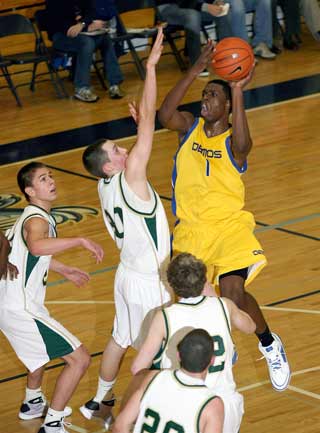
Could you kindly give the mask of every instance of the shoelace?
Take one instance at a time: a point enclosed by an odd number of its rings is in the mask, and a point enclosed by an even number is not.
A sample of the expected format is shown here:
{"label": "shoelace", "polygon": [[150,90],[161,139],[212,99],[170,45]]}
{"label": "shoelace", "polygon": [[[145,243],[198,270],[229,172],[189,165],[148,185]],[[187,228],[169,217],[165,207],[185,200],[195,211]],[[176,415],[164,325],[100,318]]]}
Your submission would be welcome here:
{"label": "shoelace", "polygon": [[63,419],[61,423],[62,428],[62,432],[68,433],[65,429],[64,427],[67,426],[65,427],[69,427],[73,424],[64,420],[66,419]]}
{"label": "shoelace", "polygon": [[279,354],[280,353],[276,353],[274,357],[274,359],[270,356],[263,356],[257,359],[257,361],[259,361],[263,359],[266,359],[268,363],[268,365],[270,365],[273,370],[277,370],[281,369],[281,358]]}

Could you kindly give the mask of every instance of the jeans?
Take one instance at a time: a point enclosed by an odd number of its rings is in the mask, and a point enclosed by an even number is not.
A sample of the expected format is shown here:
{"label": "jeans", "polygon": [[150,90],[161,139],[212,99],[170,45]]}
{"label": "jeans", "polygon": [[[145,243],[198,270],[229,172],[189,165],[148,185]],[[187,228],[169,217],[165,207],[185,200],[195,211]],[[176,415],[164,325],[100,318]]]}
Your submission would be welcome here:
{"label": "jeans", "polygon": [[210,23],[216,20],[218,37],[221,39],[232,35],[230,25],[226,17],[216,18],[207,13],[201,13],[197,10],[189,8],[181,8],[176,4],[165,4],[157,7],[162,19],[170,25],[178,25],[184,27],[186,34],[186,47],[191,64],[194,64],[200,55],[201,51],[201,43],[200,39],[201,23]]}
{"label": "jeans", "polygon": [[227,0],[231,5],[228,16],[230,20],[232,29],[234,36],[239,37],[247,41],[248,41],[248,35],[246,25],[246,12],[254,11],[254,37],[252,41],[252,45],[255,46],[262,42],[266,43],[271,49],[272,45],[272,15],[271,0]]}
{"label": "jeans", "polygon": [[53,35],[53,47],[60,51],[76,54],[76,62],[74,78],[74,85],[76,89],[84,87],[90,87],[90,71],[93,58],[93,54],[99,47],[104,65],[105,74],[110,86],[118,84],[123,81],[123,77],[114,49],[112,41],[108,35],[89,36],[79,34],[77,37],[73,38],[67,36],[62,33],[57,33]]}
{"label": "jeans", "polygon": [[316,40],[320,41],[320,6],[317,0],[300,0],[301,10],[302,14],[304,17],[306,24],[311,32],[313,36]]}

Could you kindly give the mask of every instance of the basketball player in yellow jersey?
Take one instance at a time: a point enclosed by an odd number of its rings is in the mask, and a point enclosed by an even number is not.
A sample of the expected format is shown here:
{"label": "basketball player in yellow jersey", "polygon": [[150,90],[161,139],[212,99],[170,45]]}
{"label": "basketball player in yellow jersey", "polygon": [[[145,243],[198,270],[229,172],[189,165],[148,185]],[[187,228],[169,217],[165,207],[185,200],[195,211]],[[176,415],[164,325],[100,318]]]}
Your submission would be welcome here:
{"label": "basketball player in yellow jersey", "polygon": [[[282,342],[278,335],[271,333],[255,298],[244,289],[255,277],[266,264],[264,253],[253,233],[255,222],[252,214],[243,210],[244,202],[244,186],[240,177],[247,169],[246,158],[252,147],[252,143],[244,106],[243,90],[252,78],[253,71],[241,81],[228,83],[221,80],[209,81],[202,92],[201,109],[201,117],[195,118],[190,112],[178,111],[177,108],[190,86],[201,71],[207,67],[212,58],[214,46],[210,40],[198,60],[168,94],[165,98],[159,110],[159,119],[163,126],[179,133],[180,144],[175,156],[175,161],[172,178],[173,190],[172,208],[177,220],[173,234],[173,254],[181,252],[191,253],[206,264],[208,269],[207,279],[220,288],[221,295],[233,300],[239,308],[247,312],[257,324],[256,333],[259,339],[259,349],[267,360],[271,382],[275,390],[282,391],[286,389],[289,383],[291,373]],[[229,125],[229,115],[232,111],[233,126]]]}

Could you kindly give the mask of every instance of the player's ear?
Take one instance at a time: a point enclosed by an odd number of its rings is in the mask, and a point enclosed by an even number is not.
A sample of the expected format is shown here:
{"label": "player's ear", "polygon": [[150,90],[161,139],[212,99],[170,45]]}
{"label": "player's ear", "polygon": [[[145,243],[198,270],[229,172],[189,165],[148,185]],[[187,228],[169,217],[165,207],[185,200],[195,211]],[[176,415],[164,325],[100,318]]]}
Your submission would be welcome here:
{"label": "player's ear", "polygon": [[25,192],[29,197],[33,197],[35,193],[33,187],[29,186],[25,188]]}
{"label": "player's ear", "polygon": [[112,174],[114,168],[112,162],[110,161],[103,163],[102,169],[105,174],[109,176]]}

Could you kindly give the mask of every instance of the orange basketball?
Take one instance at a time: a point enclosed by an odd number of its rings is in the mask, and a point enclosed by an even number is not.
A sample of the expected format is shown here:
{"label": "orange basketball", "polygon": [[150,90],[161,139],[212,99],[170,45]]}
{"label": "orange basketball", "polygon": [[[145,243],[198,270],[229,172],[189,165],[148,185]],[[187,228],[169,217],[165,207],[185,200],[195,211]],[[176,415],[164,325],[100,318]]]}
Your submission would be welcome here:
{"label": "orange basketball", "polygon": [[238,81],[247,76],[253,67],[254,61],[254,56],[252,48],[247,42],[240,38],[233,37],[229,37],[221,40],[216,46],[213,58],[212,66],[216,74],[218,75],[223,79],[229,81]]}

